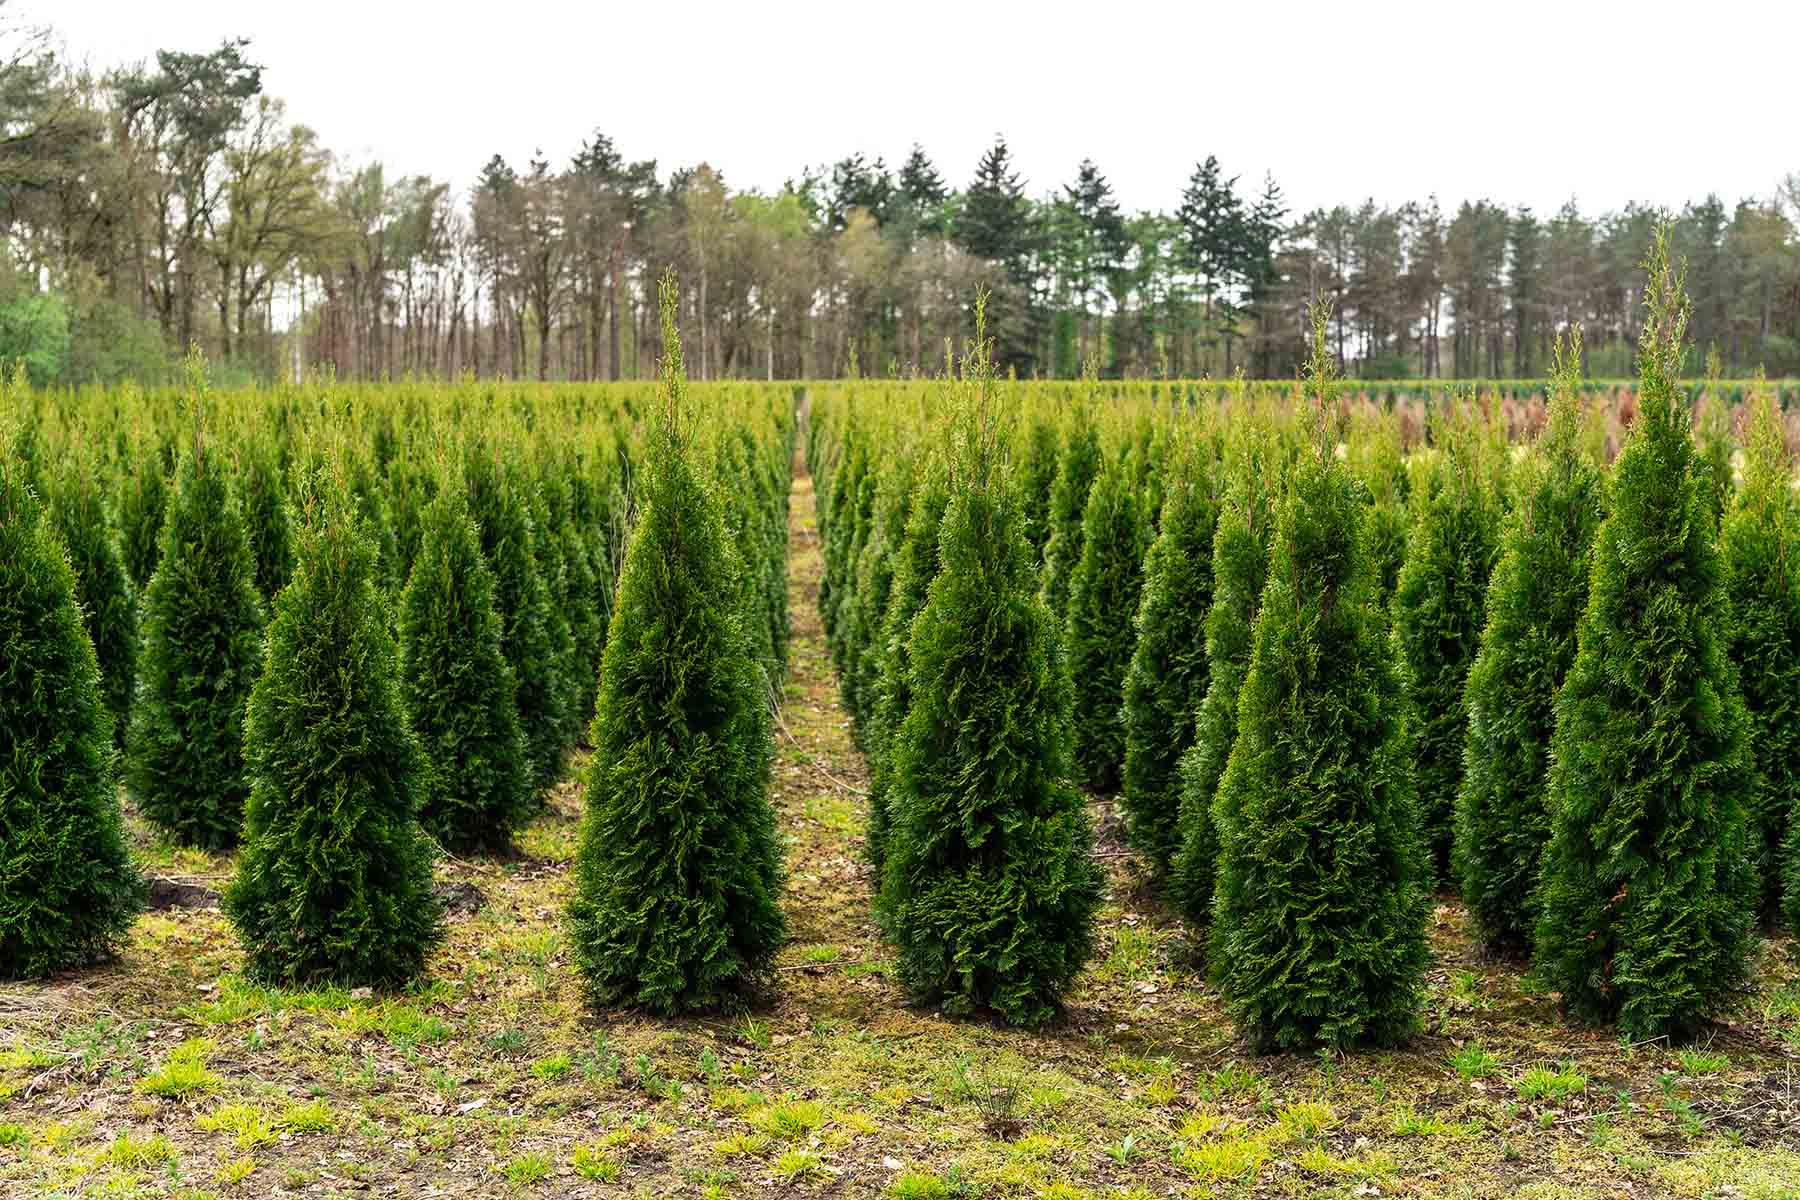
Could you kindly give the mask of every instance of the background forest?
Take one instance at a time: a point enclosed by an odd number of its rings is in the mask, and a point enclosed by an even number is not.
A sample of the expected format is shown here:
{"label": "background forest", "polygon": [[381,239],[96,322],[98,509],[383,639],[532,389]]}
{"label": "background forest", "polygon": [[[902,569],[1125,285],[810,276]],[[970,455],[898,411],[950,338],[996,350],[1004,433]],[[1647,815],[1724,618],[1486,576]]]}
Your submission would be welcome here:
{"label": "background forest", "polygon": [[1332,302],[1331,348],[1350,377],[1539,377],[1556,332],[1578,322],[1586,329],[1589,376],[1629,374],[1642,261],[1658,222],[1668,221],[1693,301],[1693,374],[1714,346],[1728,372],[1800,373],[1800,174],[1761,197],[1695,199],[1677,213],[1646,205],[1586,213],[1573,200],[1552,214],[1483,199],[1446,208],[1431,196],[1390,207],[1370,201],[1291,212],[1277,180],[1245,181],[1207,155],[1163,211],[1125,212],[1094,160],[1057,185],[1021,178],[1000,135],[961,185],[919,145],[898,165],[858,153],[800,172],[775,193],[735,189],[706,163],[676,166],[634,157],[597,130],[568,161],[488,159],[469,188],[339,158],[265,90],[253,47],[241,40],[99,72],[65,64],[49,31],[12,29],[0,65],[0,358],[22,361],[38,384],[161,378],[189,343],[198,343],[224,379],[268,380],[310,371],[360,380],[414,375],[568,379],[644,378],[654,374],[655,279],[675,268],[695,378],[918,375],[940,367],[945,341],[969,335],[976,290],[990,287],[999,367],[1022,376],[1074,376],[1090,355],[1107,376],[1291,376],[1305,350],[1305,307],[1317,296]]}

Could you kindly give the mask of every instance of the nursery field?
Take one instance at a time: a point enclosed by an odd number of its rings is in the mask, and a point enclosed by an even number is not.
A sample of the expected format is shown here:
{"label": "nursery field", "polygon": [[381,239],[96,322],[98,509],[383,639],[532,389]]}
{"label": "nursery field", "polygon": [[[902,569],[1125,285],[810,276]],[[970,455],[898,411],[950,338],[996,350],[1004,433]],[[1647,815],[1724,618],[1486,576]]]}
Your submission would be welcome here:
{"label": "nursery field", "polygon": [[1107,881],[1094,964],[1078,978],[1063,1016],[1035,1033],[908,1007],[867,907],[870,883],[859,843],[867,775],[849,736],[814,604],[821,567],[809,477],[801,471],[792,494],[788,591],[794,626],[772,787],[788,872],[783,902],[792,930],[767,1001],[741,1015],[668,1019],[588,1009],[569,963],[561,913],[569,894],[580,794],[566,782],[500,861],[440,860],[434,882],[450,903],[449,934],[415,989],[393,995],[266,988],[248,982],[216,897],[233,870],[230,855],[171,849],[134,819],[133,837],[155,890],[116,962],[50,982],[0,990],[5,1056],[0,1082],[0,1191],[19,1196],[815,1196],[928,1198],[966,1196],[1792,1196],[1800,1182],[1800,987],[1784,937],[1763,946],[1751,993],[1692,1044],[1623,1044],[1615,1033],[1572,1025],[1510,965],[1480,951],[1454,898],[1434,905],[1424,1030],[1401,1049],[1340,1055],[1253,1055],[1196,972],[1187,934],[1142,888],[1108,807],[1093,810]]}

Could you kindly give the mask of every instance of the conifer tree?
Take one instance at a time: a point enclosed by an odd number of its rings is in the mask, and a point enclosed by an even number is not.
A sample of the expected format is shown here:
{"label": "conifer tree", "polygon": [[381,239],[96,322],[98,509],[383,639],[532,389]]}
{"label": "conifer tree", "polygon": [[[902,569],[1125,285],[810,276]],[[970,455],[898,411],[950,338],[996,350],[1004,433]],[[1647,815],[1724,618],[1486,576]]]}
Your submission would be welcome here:
{"label": "conifer tree", "polygon": [[1093,386],[1088,391],[1071,409],[1064,421],[1065,440],[1050,495],[1047,539],[1043,553],[1042,592],[1047,606],[1060,623],[1067,612],[1071,582],[1082,553],[1084,533],[1083,510],[1104,460],[1093,410]]}
{"label": "conifer tree", "polygon": [[1071,581],[1064,633],[1074,690],[1074,758],[1079,775],[1089,787],[1105,792],[1118,791],[1125,750],[1125,728],[1120,698],[1136,640],[1135,620],[1142,589],[1147,523],[1140,513],[1136,478],[1139,472],[1140,450],[1133,446],[1122,459],[1110,459],[1098,474],[1083,511],[1082,553]]}
{"label": "conifer tree", "polygon": [[1050,501],[1057,473],[1060,443],[1058,425],[1041,412],[1034,412],[1025,419],[1024,441],[1015,478],[1019,492],[1027,540],[1032,549],[1033,563],[1041,567],[1050,533]]}
{"label": "conifer tree", "polygon": [[65,464],[56,481],[54,510],[55,526],[67,550],[74,575],[77,601],[100,666],[102,694],[112,718],[110,735],[122,743],[135,685],[139,635],[136,597],[107,510],[98,478],[85,467],[73,462]]}
{"label": "conifer tree", "polygon": [[761,673],[750,657],[745,615],[729,607],[741,594],[741,566],[725,537],[720,501],[691,462],[674,277],[662,280],[665,409],[653,432],[639,483],[639,512],[621,574],[591,737],[595,752],[589,767],[569,924],[578,967],[592,1001],[673,1013],[717,1006],[763,974],[786,932],[779,905],[780,854],[767,792],[772,744]]}
{"label": "conifer tree", "polygon": [[146,888],[129,854],[113,774],[111,717],[102,698],[100,667],[83,625],[74,576],[64,549],[24,481],[23,463],[0,454],[0,978],[37,978],[114,951],[144,903]]}
{"label": "conifer tree", "polygon": [[502,619],[502,647],[517,684],[516,703],[531,758],[533,785],[542,790],[562,776],[566,725],[565,693],[558,673],[549,614],[549,592],[534,552],[534,534],[526,491],[516,472],[502,467],[489,449],[472,448],[467,456],[465,474],[470,510],[480,532],[482,557],[494,574],[496,603]]}
{"label": "conifer tree", "polygon": [[1484,939],[1496,948],[1528,945],[1533,921],[1531,901],[1551,823],[1547,795],[1550,741],[1555,727],[1555,697],[1575,657],[1577,625],[1587,602],[1590,552],[1604,508],[1604,478],[1582,445],[1579,414],[1581,345],[1578,326],[1567,346],[1557,341],[1554,382],[1547,427],[1532,455],[1519,466],[1515,504],[1506,519],[1501,552],[1486,601],[1486,625],[1466,689],[1469,712],[1465,771],[1456,811],[1454,864],[1465,903]]}
{"label": "conifer tree", "polygon": [[1207,686],[1195,718],[1193,743],[1178,762],[1179,801],[1174,858],[1169,886],[1173,904],[1193,926],[1204,926],[1211,920],[1218,845],[1212,813],[1218,786],[1236,738],[1239,692],[1249,665],[1253,629],[1267,574],[1268,546],[1285,470],[1276,435],[1253,410],[1242,414],[1227,450],[1225,493],[1219,508],[1210,555],[1212,597],[1204,622]]}
{"label": "conifer tree", "polygon": [[516,681],[504,655],[494,579],[480,553],[480,535],[468,513],[466,492],[461,486],[442,487],[422,515],[421,544],[401,600],[399,621],[402,692],[409,720],[423,753],[419,819],[426,831],[451,851],[504,850],[533,809],[533,768],[516,706]]}
{"label": "conifer tree", "polygon": [[1198,437],[1189,430],[1177,454],[1157,536],[1145,559],[1142,597],[1135,621],[1136,641],[1124,684],[1125,748],[1122,799],[1131,839],[1158,881],[1167,875],[1179,845],[1180,758],[1193,743],[1195,723],[1208,683],[1204,624],[1212,605],[1212,552],[1218,505],[1213,492],[1212,466]]}
{"label": "conifer tree", "polygon": [[850,659],[848,675],[841,684],[856,733],[866,753],[871,747],[870,726],[878,720],[875,710],[881,664],[880,630],[892,590],[895,560],[911,505],[914,480],[914,457],[903,451],[893,457],[881,475],[877,489],[873,529],[857,568],[857,580],[852,603],[850,637],[857,649]]}
{"label": "conifer tree", "polygon": [[1591,1021],[1614,1021],[1634,1038],[1649,1038],[1691,1029],[1742,981],[1748,968],[1755,890],[1748,861],[1746,719],[1735,671],[1725,656],[1730,627],[1720,559],[1688,416],[1676,385],[1688,310],[1660,233],[1648,261],[1647,322],[1639,342],[1639,410],[1615,468],[1608,513],[1597,534],[1587,605],[1579,626],[1577,656],[1558,697],[1550,774],[1552,833],[1543,866],[1535,946],[1537,973],[1576,1015]]}
{"label": "conifer tree", "polygon": [[1437,878],[1448,879],[1456,798],[1461,781],[1468,722],[1465,690],[1485,623],[1486,591],[1499,543],[1500,519],[1499,486],[1469,417],[1452,418],[1440,433],[1441,454],[1408,536],[1407,552],[1392,599],[1393,634],[1402,665],[1408,710],[1407,728],[1421,818],[1425,823]]}
{"label": "conifer tree", "polygon": [[161,453],[147,437],[139,436],[134,443],[134,454],[128,470],[120,474],[118,506],[121,548],[127,570],[139,594],[146,590],[154,573],[160,551],[162,526],[168,497],[167,479]]}
{"label": "conifer tree", "polygon": [[579,740],[583,719],[579,709],[584,671],[578,660],[571,608],[567,605],[571,588],[561,535],[538,481],[522,477],[521,484],[528,492],[532,553],[544,586],[546,623],[549,638],[551,679],[561,723],[550,751],[556,765],[556,778],[560,778],[564,752]]}
{"label": "conifer tree", "polygon": [[139,692],[134,700],[126,754],[126,782],[140,812],[186,843],[214,850],[237,844],[249,790],[243,751],[245,705],[263,666],[264,611],[255,585],[255,565],[225,461],[197,429],[191,451],[183,455],[163,526],[157,568],[143,594]]}
{"label": "conifer tree", "polygon": [[1380,616],[1370,602],[1375,577],[1361,545],[1361,490],[1335,457],[1323,424],[1333,393],[1322,306],[1314,314],[1314,347],[1308,370],[1319,404],[1314,446],[1293,467],[1270,545],[1269,570],[1240,699],[1239,730],[1214,807],[1220,849],[1215,918],[1209,949],[1214,974],[1231,1012],[1256,1044],[1286,1048],[1394,1043],[1415,1030],[1428,954],[1425,931],[1428,870],[1411,787],[1400,687]]}
{"label": "conifer tree", "polygon": [[912,705],[892,744],[894,773],[878,918],[898,951],[898,976],[912,995],[958,1014],[989,1008],[1011,1024],[1038,1025],[1053,1015],[1062,994],[1091,954],[1092,923],[1103,893],[1082,796],[1070,783],[1071,692],[1051,613],[1037,595],[1016,490],[1007,477],[994,412],[986,345],[978,339],[969,410],[961,414],[950,502],[942,520],[941,567],[911,628]]}
{"label": "conifer tree", "polygon": [[416,820],[424,784],[424,762],[407,722],[375,544],[343,481],[327,482],[301,532],[296,574],[277,598],[269,628],[267,660],[250,698],[245,728],[245,751],[252,783],[245,821],[245,850],[221,905],[242,942],[251,975],[280,985],[328,980],[347,985],[395,986],[416,978],[443,931],[443,908],[431,889],[431,848]]}
{"label": "conifer tree", "polygon": [[949,502],[948,471],[940,452],[922,451],[926,456],[915,483],[901,541],[896,550],[889,600],[878,636],[880,651],[879,679],[875,701],[876,715],[867,752],[871,775],[864,854],[880,880],[885,860],[888,825],[887,800],[894,781],[892,741],[913,705],[911,650],[912,628],[939,570],[942,520]]}
{"label": "conifer tree", "polygon": [[259,438],[251,437],[244,460],[241,475],[241,490],[246,534],[254,558],[256,584],[265,604],[270,603],[291,577],[293,569],[293,536],[287,509],[283,475],[273,450]]}
{"label": "conifer tree", "polygon": [[1800,577],[1795,558],[1800,552],[1800,527],[1782,419],[1772,398],[1757,396],[1746,442],[1742,483],[1726,514],[1722,535],[1725,587],[1732,622],[1726,657],[1737,666],[1748,722],[1750,785],[1746,803],[1750,853],[1758,887],[1758,912],[1765,921],[1776,921],[1782,906],[1784,846],[1800,805]]}

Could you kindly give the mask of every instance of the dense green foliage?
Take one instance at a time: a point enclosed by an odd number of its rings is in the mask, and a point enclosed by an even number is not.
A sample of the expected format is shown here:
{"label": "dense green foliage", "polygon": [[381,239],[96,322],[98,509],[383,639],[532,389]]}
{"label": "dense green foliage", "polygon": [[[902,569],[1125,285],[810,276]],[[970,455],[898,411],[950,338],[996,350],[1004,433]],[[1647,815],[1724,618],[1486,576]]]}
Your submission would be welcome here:
{"label": "dense green foliage", "polygon": [[102,485],[88,464],[67,463],[54,484],[53,517],[74,572],[77,602],[100,666],[102,693],[112,718],[113,736],[122,744],[135,688],[139,639],[137,601],[107,510]]}
{"label": "dense green foliage", "polygon": [[112,719],[102,694],[100,667],[83,625],[74,576],[61,543],[11,457],[0,458],[0,978],[40,977],[114,951],[144,903],[145,887],[129,855],[113,774]]}
{"label": "dense green foliage", "polygon": [[[1725,655],[1737,669],[1747,716],[1750,783],[1746,798],[1749,850],[1757,883],[1759,915],[1772,922],[1783,907],[1783,856],[1800,802],[1800,569],[1800,528],[1782,417],[1765,396],[1756,402],[1745,449],[1743,481],[1726,514],[1721,538],[1726,598],[1733,619]],[[1800,913],[1800,898],[1787,898],[1788,911]]]}
{"label": "dense green foliage", "polygon": [[1409,534],[1406,556],[1392,595],[1393,630],[1403,670],[1407,708],[1406,726],[1416,782],[1418,804],[1439,879],[1448,878],[1456,798],[1461,785],[1468,716],[1465,693],[1468,673],[1477,652],[1484,627],[1487,587],[1498,549],[1502,509],[1499,492],[1474,431],[1462,421],[1453,419],[1441,434],[1441,457],[1431,464],[1431,475]]}
{"label": "dense green foliage", "polygon": [[479,533],[470,517],[464,488],[450,485],[425,509],[421,544],[399,606],[402,693],[410,723],[423,752],[419,821],[429,833],[451,851],[504,850],[533,807],[533,772],[516,703],[516,682],[504,655],[494,579],[481,555]]}
{"label": "dense green foliage", "polygon": [[899,977],[910,993],[956,1014],[990,1009],[1012,1024],[1038,1025],[1055,1013],[1062,995],[1089,957],[1103,879],[1091,855],[1091,832],[1082,796],[1070,783],[1071,691],[1051,613],[1038,596],[1017,496],[1002,467],[981,361],[976,359],[973,410],[959,415],[959,442],[940,538],[941,566],[911,627],[911,705],[892,742],[893,776],[878,917],[897,951]]}
{"label": "dense green foliage", "polygon": [[1467,685],[1468,722],[1465,771],[1455,813],[1454,868],[1465,903],[1482,937],[1493,947],[1526,947],[1532,937],[1537,873],[1550,830],[1547,784],[1556,695],[1575,657],[1577,625],[1587,602],[1591,547],[1603,513],[1604,477],[1580,444],[1577,383],[1580,345],[1576,340],[1564,360],[1559,347],[1559,379],[1551,402],[1548,427],[1532,453],[1515,469],[1515,501],[1507,518],[1486,604],[1486,626]]}
{"label": "dense green foliage", "polygon": [[1754,899],[1744,805],[1750,794],[1745,715],[1735,670],[1725,656],[1731,629],[1720,557],[1685,404],[1674,386],[1688,311],[1660,246],[1651,268],[1648,323],[1640,351],[1640,409],[1615,469],[1608,514],[1597,535],[1588,602],[1580,622],[1578,654],[1558,697],[1550,779],[1551,838],[1544,862],[1536,937],[1536,970],[1572,1011],[1587,1020],[1614,1021],[1636,1039],[1688,1030],[1717,1007],[1746,975]]}
{"label": "dense green foliage", "polygon": [[1139,511],[1140,452],[1134,447],[1124,458],[1107,461],[1096,478],[1083,511],[1082,551],[1071,580],[1063,635],[1074,689],[1073,750],[1078,776],[1090,787],[1103,792],[1118,791],[1125,754],[1126,729],[1120,698],[1136,640],[1135,619],[1140,601],[1150,522]]}
{"label": "dense green foliage", "polygon": [[[1268,575],[1240,697],[1238,734],[1214,806],[1219,849],[1214,925],[1208,948],[1212,971],[1234,1016],[1258,1043],[1286,1047],[1397,1042],[1416,1030],[1427,951],[1425,924],[1429,876],[1407,755],[1400,681],[1379,614],[1368,601],[1375,578],[1362,546],[1360,490],[1323,444],[1294,465],[1270,542]],[[1314,364],[1324,360],[1322,318]]]}
{"label": "dense green foliage", "polygon": [[1144,561],[1142,594],[1134,625],[1135,645],[1123,686],[1124,760],[1122,801],[1132,842],[1158,879],[1167,875],[1179,847],[1180,759],[1193,744],[1195,725],[1209,683],[1205,622],[1213,600],[1212,554],[1218,508],[1208,450],[1192,432],[1175,458],[1157,536]]}
{"label": "dense green foliage", "polygon": [[769,710],[747,615],[732,609],[746,566],[726,539],[720,501],[692,461],[697,452],[683,412],[684,381],[671,289],[665,290],[666,410],[650,440],[647,462],[638,477],[639,511],[621,572],[591,736],[594,752],[585,784],[583,819],[568,921],[577,965],[591,1000],[670,1013],[715,1007],[742,992],[764,974],[787,929],[779,906],[780,852],[767,791],[772,753]]}
{"label": "dense green foliage", "polygon": [[432,891],[430,846],[416,820],[426,771],[402,701],[398,657],[378,583],[375,542],[345,496],[308,501],[315,509],[301,535],[296,576],[277,598],[269,628],[266,662],[249,700],[244,749],[252,783],[245,822],[245,848],[222,906],[244,945],[249,971],[260,979],[289,984],[328,980],[351,985],[400,985],[417,976],[442,933],[443,907]]}
{"label": "dense green foliage", "polygon": [[143,594],[140,682],[127,741],[126,784],[139,810],[182,841],[208,849],[236,845],[249,792],[243,753],[245,707],[263,664],[264,610],[255,585],[255,565],[223,456],[197,433],[193,449],[183,455],[162,531],[158,565]]}
{"label": "dense green foliage", "polygon": [[1060,621],[1067,610],[1074,572],[1081,559],[1084,541],[1084,510],[1095,480],[1103,465],[1103,453],[1091,394],[1078,400],[1063,418],[1063,441],[1046,510],[1047,532],[1043,549],[1042,596],[1053,615]]}

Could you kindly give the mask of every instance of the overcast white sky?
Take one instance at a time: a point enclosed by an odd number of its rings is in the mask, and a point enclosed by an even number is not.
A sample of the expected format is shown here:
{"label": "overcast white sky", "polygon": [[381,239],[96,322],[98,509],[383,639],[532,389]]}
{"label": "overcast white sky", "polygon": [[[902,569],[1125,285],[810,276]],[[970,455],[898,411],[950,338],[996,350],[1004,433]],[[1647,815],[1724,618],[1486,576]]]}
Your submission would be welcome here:
{"label": "overcast white sky", "polygon": [[1155,4],[913,3],[437,3],[229,0],[14,0],[13,11],[53,25],[75,57],[100,67],[150,58],[158,47],[209,50],[227,35],[248,36],[269,90],[341,156],[467,184],[493,151],[521,164],[538,148],[560,164],[591,129],[605,129],[629,158],[656,157],[660,171],[708,160],[736,187],[776,188],[786,178],[859,149],[896,163],[920,140],[952,185],[964,184],[996,130],[1005,132],[1033,195],[1067,181],[1084,155],[1096,159],[1128,208],[1173,208],[1195,160],[1211,152],[1253,192],[1271,171],[1296,210],[1335,203],[1399,202],[1436,192],[1447,207],[1478,196],[1549,212],[1573,195],[1591,212],[1637,201],[1676,205],[1715,189],[1727,200],[1770,193],[1784,173],[1799,170],[1800,2],[1517,0],[1511,3]]}

